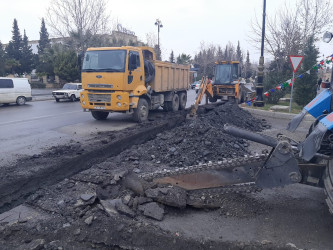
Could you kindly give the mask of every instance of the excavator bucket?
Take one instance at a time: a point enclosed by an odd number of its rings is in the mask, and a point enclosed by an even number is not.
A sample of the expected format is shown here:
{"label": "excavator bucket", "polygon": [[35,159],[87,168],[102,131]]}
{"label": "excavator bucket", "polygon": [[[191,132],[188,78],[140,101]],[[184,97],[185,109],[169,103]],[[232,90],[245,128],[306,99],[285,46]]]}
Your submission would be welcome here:
{"label": "excavator bucket", "polygon": [[189,114],[187,116],[188,119],[191,119],[196,118],[197,114],[197,111],[198,107],[202,100],[205,94],[209,97],[213,97],[213,90],[212,85],[208,77],[202,77],[201,83],[200,86],[195,102],[191,107]]}

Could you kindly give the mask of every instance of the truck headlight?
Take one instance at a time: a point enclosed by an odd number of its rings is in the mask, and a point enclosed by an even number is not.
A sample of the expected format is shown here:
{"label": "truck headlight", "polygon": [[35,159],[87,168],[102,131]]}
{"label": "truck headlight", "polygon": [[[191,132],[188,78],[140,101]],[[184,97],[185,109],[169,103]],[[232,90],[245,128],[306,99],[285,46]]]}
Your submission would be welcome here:
{"label": "truck headlight", "polygon": [[84,95],[82,93],[81,98],[84,98]]}
{"label": "truck headlight", "polygon": [[117,104],[118,107],[121,107],[121,103],[119,101]]}
{"label": "truck headlight", "polygon": [[119,95],[117,96],[118,100],[121,100],[123,98]]}
{"label": "truck headlight", "polygon": [[82,101],[82,104],[85,105],[85,101]]}

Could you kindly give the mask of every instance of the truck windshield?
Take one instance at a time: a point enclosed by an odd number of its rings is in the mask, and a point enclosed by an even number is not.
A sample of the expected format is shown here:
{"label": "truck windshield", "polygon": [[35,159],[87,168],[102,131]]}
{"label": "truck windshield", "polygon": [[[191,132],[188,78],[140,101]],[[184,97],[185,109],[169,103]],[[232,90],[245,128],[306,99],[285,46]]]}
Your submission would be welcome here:
{"label": "truck windshield", "polygon": [[97,51],[87,51],[85,55],[83,64],[82,68],[82,72],[125,72],[126,52],[126,50],[99,50]]}
{"label": "truck windshield", "polygon": [[236,80],[237,78],[237,73],[238,65],[236,64],[218,64],[220,65],[216,65],[216,71],[215,80],[214,84],[231,84],[233,80]]}

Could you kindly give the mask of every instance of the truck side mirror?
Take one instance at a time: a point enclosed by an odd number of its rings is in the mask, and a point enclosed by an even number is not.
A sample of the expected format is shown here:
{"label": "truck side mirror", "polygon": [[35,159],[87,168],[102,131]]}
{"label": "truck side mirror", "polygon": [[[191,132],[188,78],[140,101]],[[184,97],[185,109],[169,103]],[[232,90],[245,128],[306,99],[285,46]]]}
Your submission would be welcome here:
{"label": "truck side mirror", "polygon": [[130,54],[129,63],[129,71],[135,70],[137,67],[137,63],[136,59],[137,61],[137,56],[134,54]]}

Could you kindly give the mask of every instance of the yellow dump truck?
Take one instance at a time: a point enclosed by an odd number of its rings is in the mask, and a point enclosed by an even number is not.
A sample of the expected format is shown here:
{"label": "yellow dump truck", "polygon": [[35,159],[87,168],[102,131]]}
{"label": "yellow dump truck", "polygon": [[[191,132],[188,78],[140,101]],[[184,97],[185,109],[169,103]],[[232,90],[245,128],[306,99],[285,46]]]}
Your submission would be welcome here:
{"label": "yellow dump truck", "polygon": [[132,114],[135,121],[141,122],[147,120],[149,111],[161,107],[167,111],[176,111],[179,109],[185,109],[187,98],[187,90],[189,86],[189,75],[190,69],[189,65],[181,65],[167,62],[157,61],[156,56],[153,49],[149,47],[138,47],[125,46],[121,47],[111,47],[89,48],[85,54],[82,70],[82,86],[83,90],[80,97],[81,105],[84,111],[91,111],[92,116],[98,120],[105,120],[110,112],[122,112]]}

